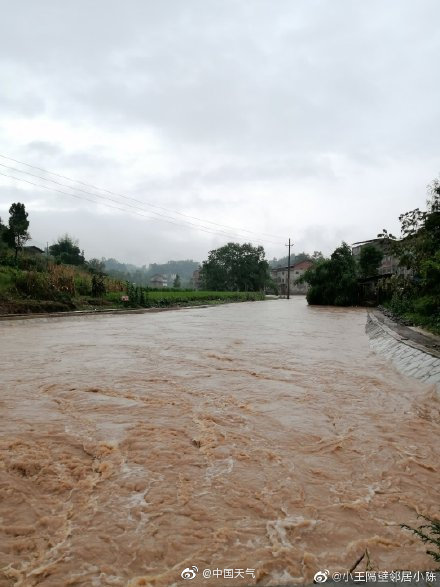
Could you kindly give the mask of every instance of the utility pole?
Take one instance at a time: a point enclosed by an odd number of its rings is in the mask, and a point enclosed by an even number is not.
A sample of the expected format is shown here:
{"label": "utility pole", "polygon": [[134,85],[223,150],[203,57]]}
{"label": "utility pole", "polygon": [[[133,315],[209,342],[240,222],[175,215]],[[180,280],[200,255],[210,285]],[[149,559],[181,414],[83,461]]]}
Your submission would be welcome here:
{"label": "utility pole", "polygon": [[291,239],[289,237],[289,240],[288,245],[284,245],[288,247],[288,269],[287,288],[287,299],[290,299],[290,263],[291,249],[291,245],[294,243],[291,243]]}

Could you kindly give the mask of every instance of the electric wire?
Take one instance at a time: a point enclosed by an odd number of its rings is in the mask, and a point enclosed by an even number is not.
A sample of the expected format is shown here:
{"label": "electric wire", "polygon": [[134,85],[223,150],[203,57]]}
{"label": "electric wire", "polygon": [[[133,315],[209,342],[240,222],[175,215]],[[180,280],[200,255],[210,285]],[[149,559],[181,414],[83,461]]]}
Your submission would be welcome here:
{"label": "electric wire", "polygon": [[[66,184],[25,171],[0,163],[0,166],[16,172],[25,174],[34,178],[53,183],[57,185],[101,199],[105,201],[109,201],[138,210],[146,211],[139,206],[136,206],[132,204],[119,202],[119,201],[112,198],[84,190],[80,188],[75,188]],[[221,230],[216,230],[187,221],[179,221],[169,216],[154,211],[150,211],[149,214],[154,214],[162,218],[176,220],[176,224],[184,222],[185,224],[198,229],[201,228],[209,230],[216,234],[218,233],[225,236],[230,236],[231,233]],[[149,216],[149,218],[155,219],[155,217]],[[45,187],[49,189],[49,185]],[[19,180],[21,178],[14,178]],[[44,187],[43,185],[38,187]],[[93,199],[88,201],[94,201]]]}
{"label": "electric wire", "polygon": [[[245,229],[222,224],[190,215],[174,210],[139,200],[135,198],[116,192],[111,191],[97,186],[56,173],[41,167],[35,166],[2,154],[0,154],[0,157],[43,172],[84,186],[116,196],[123,199],[132,201],[148,207],[155,208],[174,214],[208,224],[226,229],[235,233],[240,232],[244,232],[248,234],[257,236],[261,239],[262,236],[278,239],[280,237],[267,233],[259,233]],[[63,184],[59,184],[70,189],[82,190]],[[16,169],[17,168],[10,168],[21,173],[28,173],[28,172]],[[43,178],[36,176],[45,181],[54,181],[47,178]],[[280,244],[280,241],[274,242],[271,244]],[[264,238],[265,242],[272,242]],[[169,217],[168,214],[163,216]]]}
{"label": "electric wire", "polygon": [[[103,196],[82,190],[83,192],[99,198],[106,200],[102,203],[84,196],[58,189],[52,186],[42,185],[21,177],[17,177],[0,171],[0,175],[18,181],[24,182],[35,187],[73,197],[77,199],[88,201],[95,204],[101,204],[105,206],[119,210],[126,213],[128,212],[151,220],[151,219],[160,221],[179,226],[182,226],[182,222],[170,220],[169,217],[157,218],[150,214],[160,214],[156,212],[148,212],[145,214],[139,211],[139,207],[137,207],[112,200]],[[225,236],[236,239],[245,240],[243,236],[222,231],[212,230],[208,227],[204,227],[193,223],[187,223],[199,231],[220,236]],[[133,210],[128,210],[120,206],[116,206],[107,202],[108,199],[116,203],[133,208]],[[53,182],[71,189],[76,189],[57,182]],[[26,172],[22,172],[34,177],[40,177]],[[0,164],[3,167],[11,169],[10,167]],[[268,242],[261,239],[260,242]]]}

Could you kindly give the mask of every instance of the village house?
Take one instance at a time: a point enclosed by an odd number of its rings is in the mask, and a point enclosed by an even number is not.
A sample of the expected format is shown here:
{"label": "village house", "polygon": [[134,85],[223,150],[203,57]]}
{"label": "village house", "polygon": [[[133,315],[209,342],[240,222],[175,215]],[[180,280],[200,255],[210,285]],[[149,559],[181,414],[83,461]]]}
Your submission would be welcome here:
{"label": "village house", "polygon": [[24,246],[22,251],[30,255],[42,255],[44,254],[44,250],[36,246],[33,245],[29,246]]}
{"label": "village house", "polygon": [[[313,265],[312,261],[305,260],[290,266],[290,295],[305,295],[308,290],[308,283],[297,283],[297,281],[305,272],[308,269]],[[280,295],[287,295],[288,271],[288,267],[279,267],[271,270],[271,275],[278,287]]]}
{"label": "village house", "polygon": [[163,288],[167,288],[168,284],[167,283],[167,277],[163,275],[159,274],[154,274],[151,278],[149,282],[149,286],[153,288],[161,289]]}
{"label": "village house", "polygon": [[389,277],[393,275],[399,275],[410,276],[412,272],[408,268],[400,266],[398,258],[390,253],[388,240],[383,238],[377,238],[353,243],[352,248],[352,253],[355,259],[359,262],[360,255],[363,248],[369,245],[375,247],[383,253],[383,258],[381,264],[378,268],[377,273],[379,277]]}
{"label": "village house", "polygon": [[388,239],[379,238],[353,243],[352,248],[352,254],[356,261],[359,262],[362,249],[371,245],[383,253],[383,257],[376,274],[362,277],[358,279],[358,285],[360,289],[362,298],[364,303],[381,303],[382,297],[387,290],[387,283],[390,278],[394,276],[402,276],[406,278],[411,278],[413,270],[400,266],[399,259],[391,253]]}
{"label": "village house", "polygon": [[352,255],[358,262],[359,260],[362,249],[368,246],[373,246],[384,254],[381,264],[378,268],[378,275],[383,277],[401,273],[398,259],[394,256],[390,254],[388,241],[383,238],[377,238],[353,243],[352,248]]}

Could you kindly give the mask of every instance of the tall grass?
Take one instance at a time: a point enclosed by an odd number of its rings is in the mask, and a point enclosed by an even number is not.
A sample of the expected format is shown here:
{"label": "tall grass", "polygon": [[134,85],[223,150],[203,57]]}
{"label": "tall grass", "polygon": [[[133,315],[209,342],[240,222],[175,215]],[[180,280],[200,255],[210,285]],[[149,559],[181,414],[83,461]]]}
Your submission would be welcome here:
{"label": "tall grass", "polygon": [[[440,564],[440,519],[434,519],[422,515],[420,516],[426,523],[421,524],[417,529],[405,524],[401,524],[401,527],[410,531],[418,537],[422,542],[428,546],[426,553],[431,556],[436,563]],[[440,571],[440,567],[436,567],[435,571]]]}

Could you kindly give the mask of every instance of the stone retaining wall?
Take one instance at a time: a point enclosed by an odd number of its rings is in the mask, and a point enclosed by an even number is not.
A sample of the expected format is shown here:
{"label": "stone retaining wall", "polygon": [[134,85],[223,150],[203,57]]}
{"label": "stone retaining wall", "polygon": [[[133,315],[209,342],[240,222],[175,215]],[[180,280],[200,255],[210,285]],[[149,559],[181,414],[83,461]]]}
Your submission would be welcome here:
{"label": "stone retaining wall", "polygon": [[414,377],[426,383],[436,384],[440,392],[440,354],[434,352],[412,341],[401,336],[379,321],[373,314],[369,313],[366,326],[366,331],[370,339],[370,343],[373,349],[379,354],[392,361],[397,368],[403,373],[408,376]]}

